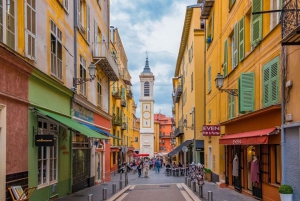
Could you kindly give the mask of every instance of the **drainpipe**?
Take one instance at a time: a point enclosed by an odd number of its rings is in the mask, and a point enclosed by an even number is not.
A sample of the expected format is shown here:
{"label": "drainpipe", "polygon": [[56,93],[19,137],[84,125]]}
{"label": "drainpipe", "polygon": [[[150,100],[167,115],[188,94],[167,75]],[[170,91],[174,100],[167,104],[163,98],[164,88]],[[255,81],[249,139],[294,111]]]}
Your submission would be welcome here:
{"label": "drainpipe", "polygon": [[[108,21],[107,27],[108,33],[108,50],[110,50],[110,0],[107,1],[107,5]],[[110,95],[110,81],[108,78],[108,114],[110,114],[110,98],[111,100]]]}
{"label": "drainpipe", "polygon": [[281,85],[281,94],[282,98],[281,103],[281,168],[282,176],[281,181],[282,179],[282,184],[286,184],[286,180],[285,153],[285,132],[284,128],[285,120],[285,94],[286,68],[286,47],[284,46],[283,45],[281,49],[282,63],[282,73],[281,80],[282,78]]}

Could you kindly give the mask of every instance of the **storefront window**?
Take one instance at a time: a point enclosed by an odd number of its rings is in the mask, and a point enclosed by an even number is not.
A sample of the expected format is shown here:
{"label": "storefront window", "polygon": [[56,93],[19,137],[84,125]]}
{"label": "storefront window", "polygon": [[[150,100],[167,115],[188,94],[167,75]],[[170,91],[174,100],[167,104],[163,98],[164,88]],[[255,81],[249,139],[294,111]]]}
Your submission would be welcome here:
{"label": "storefront window", "polygon": [[90,174],[90,149],[73,149],[73,184],[77,183],[85,179],[89,178]]}
{"label": "storefront window", "polygon": [[280,158],[281,152],[280,145],[276,145],[276,159],[275,157],[276,161],[276,183],[280,184],[281,182],[281,156]]}

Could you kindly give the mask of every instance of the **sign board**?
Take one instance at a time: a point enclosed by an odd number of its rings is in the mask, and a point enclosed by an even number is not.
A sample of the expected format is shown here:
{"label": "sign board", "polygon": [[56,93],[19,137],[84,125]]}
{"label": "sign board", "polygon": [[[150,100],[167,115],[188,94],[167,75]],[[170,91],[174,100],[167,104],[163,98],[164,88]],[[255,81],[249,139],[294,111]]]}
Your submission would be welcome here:
{"label": "sign board", "polygon": [[218,125],[204,125],[202,130],[203,136],[220,136],[220,126]]}
{"label": "sign board", "polygon": [[187,146],[183,146],[182,149],[182,150],[185,154],[188,150]]}
{"label": "sign board", "polygon": [[39,146],[37,147],[44,146],[54,146],[54,135],[35,135],[35,146]]}

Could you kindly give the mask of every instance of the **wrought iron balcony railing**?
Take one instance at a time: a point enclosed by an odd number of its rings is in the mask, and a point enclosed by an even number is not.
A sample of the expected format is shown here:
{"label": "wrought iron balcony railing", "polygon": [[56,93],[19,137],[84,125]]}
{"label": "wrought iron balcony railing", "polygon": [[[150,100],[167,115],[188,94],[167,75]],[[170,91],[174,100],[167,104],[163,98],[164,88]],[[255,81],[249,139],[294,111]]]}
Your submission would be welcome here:
{"label": "wrought iron balcony railing", "polygon": [[120,116],[118,117],[116,116],[112,118],[112,125],[115,126],[121,126],[122,124],[122,117]]}
{"label": "wrought iron balcony railing", "polygon": [[126,130],[127,128],[127,123],[123,122],[121,128],[122,130]]}
{"label": "wrought iron balcony railing", "polygon": [[124,99],[121,100],[121,105],[122,107],[126,107],[126,100]]}
{"label": "wrought iron balcony railing", "polygon": [[113,97],[116,99],[121,99],[121,93],[118,87],[113,87],[112,92],[111,92]]}
{"label": "wrought iron balcony railing", "polygon": [[180,126],[176,128],[174,132],[175,137],[178,137],[184,134],[184,131],[183,126]]}
{"label": "wrought iron balcony railing", "polygon": [[182,93],[182,85],[180,84],[178,85],[177,86],[177,87],[175,91],[175,95],[174,99],[173,99],[175,103],[178,103],[180,99],[180,97]]}
{"label": "wrought iron balcony railing", "polygon": [[202,1],[203,5],[200,17],[200,19],[208,19],[211,11],[214,4],[215,0],[204,0]]}

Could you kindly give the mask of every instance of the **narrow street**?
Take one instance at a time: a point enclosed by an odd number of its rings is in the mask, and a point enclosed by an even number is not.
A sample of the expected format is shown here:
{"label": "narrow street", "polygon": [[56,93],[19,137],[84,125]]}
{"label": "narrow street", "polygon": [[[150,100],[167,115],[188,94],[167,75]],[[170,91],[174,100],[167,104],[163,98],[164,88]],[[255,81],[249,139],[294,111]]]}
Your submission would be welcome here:
{"label": "narrow street", "polygon": [[199,200],[204,201],[208,201],[208,191],[213,191],[213,201],[254,201],[255,199],[232,190],[226,188],[222,188],[218,187],[215,183],[209,182],[205,182],[205,185],[203,187],[203,198],[198,197],[199,193],[197,188],[197,192],[193,192],[191,188],[189,188],[189,192],[183,187],[185,182],[183,176],[178,177],[176,176],[167,176],[165,173],[164,175],[165,169],[164,167],[159,174],[155,173],[153,169],[149,171],[149,178],[139,177],[131,172],[128,175],[128,186],[124,188],[124,180],[125,182],[124,174],[122,174],[123,191],[122,193],[119,189],[120,174],[112,174],[110,182],[105,183],[85,189],[70,195],[58,199],[58,201],[84,201],[88,200],[88,196],[93,193],[93,201],[103,200],[103,189],[106,188],[107,190],[107,200],[112,197],[112,184],[116,183],[117,187],[117,192],[116,194],[120,193],[118,199],[112,199],[110,200],[126,201],[130,201],[141,200],[146,201],[150,200],[161,201],[170,200],[174,201],[193,200],[188,193],[190,193]]}

